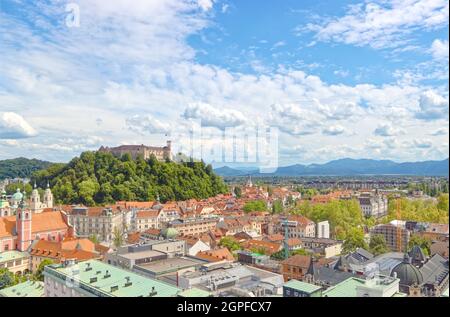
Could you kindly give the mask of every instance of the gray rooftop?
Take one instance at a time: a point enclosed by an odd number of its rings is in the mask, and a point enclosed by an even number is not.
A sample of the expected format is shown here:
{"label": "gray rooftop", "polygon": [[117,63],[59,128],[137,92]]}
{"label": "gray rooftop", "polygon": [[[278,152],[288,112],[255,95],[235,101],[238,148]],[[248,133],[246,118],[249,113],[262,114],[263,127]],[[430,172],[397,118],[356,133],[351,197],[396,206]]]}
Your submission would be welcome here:
{"label": "gray rooftop", "polygon": [[438,254],[436,254],[426,262],[419,270],[422,274],[424,283],[430,283],[432,284],[436,282],[441,283],[449,273],[448,259],[447,260]]}
{"label": "gray rooftop", "polygon": [[165,253],[157,251],[149,250],[148,251],[130,252],[131,253],[119,254],[120,258],[121,257],[132,260],[135,260],[143,258],[148,258],[152,257],[161,256],[165,255]]}
{"label": "gray rooftop", "polygon": [[206,262],[201,260],[185,257],[173,257],[175,258],[170,258],[153,262],[143,264],[134,266],[138,271],[147,271],[157,275],[162,274],[173,272],[184,268],[200,266]]}

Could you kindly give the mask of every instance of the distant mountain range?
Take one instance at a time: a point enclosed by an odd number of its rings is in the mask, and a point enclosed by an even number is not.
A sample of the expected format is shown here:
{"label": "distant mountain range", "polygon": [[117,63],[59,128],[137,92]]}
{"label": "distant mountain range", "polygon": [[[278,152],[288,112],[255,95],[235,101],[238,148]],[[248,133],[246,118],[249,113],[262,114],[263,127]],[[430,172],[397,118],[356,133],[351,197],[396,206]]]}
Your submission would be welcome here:
{"label": "distant mountain range", "polygon": [[[215,173],[221,176],[244,176],[248,175],[261,176],[341,176],[364,175],[406,175],[429,176],[449,176],[449,159],[438,161],[408,162],[398,163],[388,160],[354,159],[343,158],[345,159],[334,160],[324,164],[315,164],[305,165],[297,164],[278,168],[276,172],[270,174],[264,173],[260,173],[259,169],[251,167],[230,167],[226,166],[214,169]],[[54,163],[33,159],[18,158],[9,160],[0,160],[0,178],[30,177],[33,172],[46,168]]]}
{"label": "distant mountain range", "polygon": [[398,163],[388,160],[356,159],[345,158],[343,159],[334,160],[324,164],[315,164],[305,165],[297,164],[278,168],[275,173],[267,174],[268,173],[261,174],[258,169],[251,170],[246,169],[233,168],[226,166],[214,170],[217,174],[223,176],[243,176],[247,175],[264,176],[341,176],[364,175],[406,175],[429,176],[449,176],[449,159],[438,161],[408,162]]}

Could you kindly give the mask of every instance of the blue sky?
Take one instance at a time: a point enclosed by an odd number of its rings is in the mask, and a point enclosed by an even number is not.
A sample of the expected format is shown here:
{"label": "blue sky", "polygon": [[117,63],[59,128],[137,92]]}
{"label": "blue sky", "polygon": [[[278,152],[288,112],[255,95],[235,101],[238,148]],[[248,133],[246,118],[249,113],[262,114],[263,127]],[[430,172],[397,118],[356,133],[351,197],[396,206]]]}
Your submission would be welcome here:
{"label": "blue sky", "polygon": [[[279,129],[277,152],[280,165],[299,163],[318,163],[344,157],[386,159],[398,161],[413,161],[448,158],[448,0],[293,1],[163,0],[133,1],[133,6],[124,0],[35,1],[2,0],[0,6],[0,159],[23,156],[64,162],[83,151],[97,149],[100,145],[135,144],[164,144],[169,137],[181,151],[189,139],[184,132],[197,123],[207,136],[204,147],[222,144],[220,133],[226,128],[247,129],[262,125]],[[70,28],[72,10],[65,11],[68,3],[79,9],[79,25]]]}

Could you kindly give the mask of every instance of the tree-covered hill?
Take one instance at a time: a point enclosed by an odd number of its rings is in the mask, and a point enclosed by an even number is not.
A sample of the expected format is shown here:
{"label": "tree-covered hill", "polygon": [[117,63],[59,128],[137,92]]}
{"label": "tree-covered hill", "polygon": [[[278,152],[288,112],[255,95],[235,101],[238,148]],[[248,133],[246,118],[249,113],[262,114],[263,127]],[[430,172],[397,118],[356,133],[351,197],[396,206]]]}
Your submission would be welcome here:
{"label": "tree-covered hill", "polygon": [[52,163],[35,159],[27,159],[22,157],[20,158],[10,159],[4,160],[0,160],[0,179],[9,178],[27,178],[31,177],[32,173],[39,170],[49,167]]}
{"label": "tree-covered hill", "polygon": [[85,152],[73,159],[67,165],[53,165],[46,169],[34,173],[32,178],[40,187],[44,187],[48,179],[57,203],[70,204],[79,203],[87,205],[102,205],[121,200],[133,200],[144,201],[155,200],[159,194],[161,202],[171,200],[184,200],[192,198],[201,199],[227,192],[227,188],[220,177],[214,174],[212,167],[201,162],[188,162],[184,163],[166,162],[159,162],[153,157],[148,160],[140,158],[134,160],[128,155],[118,158],[109,153],[93,152]]}

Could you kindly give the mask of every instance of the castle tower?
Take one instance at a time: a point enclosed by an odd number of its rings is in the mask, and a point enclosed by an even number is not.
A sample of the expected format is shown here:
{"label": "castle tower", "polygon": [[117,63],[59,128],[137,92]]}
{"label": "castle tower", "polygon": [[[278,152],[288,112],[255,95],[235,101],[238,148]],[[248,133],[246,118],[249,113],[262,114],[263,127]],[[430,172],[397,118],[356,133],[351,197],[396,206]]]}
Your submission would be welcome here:
{"label": "castle tower", "polygon": [[53,208],[53,195],[50,188],[49,183],[47,183],[47,187],[44,194],[44,203],[46,206],[46,208]]}
{"label": "castle tower", "polygon": [[39,192],[38,191],[36,187],[36,182],[34,185],[34,188],[31,195],[31,199],[30,208],[33,213],[39,213],[43,210],[42,209]]}
{"label": "castle tower", "polygon": [[165,152],[166,152],[164,156],[170,160],[172,160],[172,141],[168,140],[167,143]]}
{"label": "castle tower", "polygon": [[17,243],[17,249],[20,251],[26,251],[32,242],[32,212],[27,207],[25,201],[25,194],[20,204],[16,214],[16,221]]}

